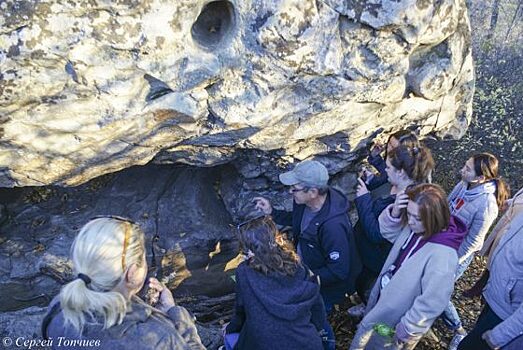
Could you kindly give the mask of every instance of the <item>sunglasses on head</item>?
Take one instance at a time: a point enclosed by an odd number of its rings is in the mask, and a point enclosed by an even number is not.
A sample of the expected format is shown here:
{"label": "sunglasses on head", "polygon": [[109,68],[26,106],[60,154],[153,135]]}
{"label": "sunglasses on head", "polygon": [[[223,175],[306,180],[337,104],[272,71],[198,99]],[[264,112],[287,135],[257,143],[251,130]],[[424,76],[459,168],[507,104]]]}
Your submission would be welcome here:
{"label": "sunglasses on head", "polygon": [[125,271],[126,269],[126,264],[125,259],[131,233],[132,229],[132,226],[140,226],[136,222],[124,217],[113,215],[99,215],[90,219],[92,220],[105,218],[106,219],[112,219],[126,224],[124,234],[123,250],[121,260],[122,270]]}
{"label": "sunglasses on head", "polygon": [[268,216],[264,214],[262,214],[250,219],[240,223],[236,226],[237,232],[240,233],[242,228],[243,227],[255,222],[259,220],[264,220],[268,218]]}

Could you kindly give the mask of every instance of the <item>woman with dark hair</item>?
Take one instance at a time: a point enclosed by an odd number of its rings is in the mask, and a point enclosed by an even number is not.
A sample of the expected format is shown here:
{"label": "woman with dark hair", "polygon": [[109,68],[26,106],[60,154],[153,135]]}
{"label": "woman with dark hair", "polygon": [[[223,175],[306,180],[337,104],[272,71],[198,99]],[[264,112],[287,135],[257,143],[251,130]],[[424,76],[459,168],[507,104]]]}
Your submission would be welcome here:
{"label": "woman with dark hair", "polygon": [[[385,209],[379,217],[380,228],[384,237],[394,243],[390,252],[370,295],[365,315],[358,328],[350,349],[413,349],[448,304],[454,285],[454,274],[458,261],[457,250],[466,232],[465,224],[450,214],[445,192],[439,186],[431,184],[420,184],[408,189],[405,194],[398,194],[394,203]],[[393,337],[380,335],[379,329],[384,327],[395,331]]]}
{"label": "woman with dark hair", "polygon": [[[238,227],[241,251],[246,255],[246,260],[239,265],[236,271],[236,302],[234,316],[226,328],[226,349],[246,349],[250,350],[275,348],[303,350],[307,349],[316,350],[323,349],[321,332],[326,321],[326,316],[317,281],[302,265],[291,244],[282,237],[270,217],[261,217]],[[227,334],[240,333],[235,345],[231,346],[227,340]]]}
{"label": "woman with dark hair", "polygon": [[364,175],[367,188],[372,191],[385,184],[388,182],[388,176],[386,170],[386,160],[389,153],[394,149],[400,146],[405,146],[409,148],[420,147],[421,145],[416,134],[410,130],[406,129],[407,130],[400,130],[389,136],[386,144],[385,153],[385,157],[380,156],[384,149],[382,145],[378,144],[374,145],[367,159],[368,161],[380,174],[376,175],[366,169]]}
{"label": "woman with dark hair", "polygon": [[356,281],[356,290],[363,303],[352,307],[348,311],[352,317],[361,317],[366,309],[364,304],[393,244],[381,235],[378,217],[384,209],[395,201],[397,193],[404,191],[410,186],[419,183],[425,182],[428,176],[434,167],[434,162],[430,150],[424,146],[409,147],[401,145],[387,152],[386,168],[387,178],[392,187],[388,196],[373,199],[363,181],[359,179],[359,185],[356,192],[355,205],[357,209],[359,219],[355,226],[355,235],[357,247],[363,264],[363,269]]}
{"label": "woman with dark hair", "polygon": [[[42,328],[43,337],[56,339],[62,337],[75,342],[74,348],[88,347],[85,343],[97,340],[98,344],[92,347],[103,349],[157,349],[161,350],[180,349],[205,349],[197,333],[193,318],[185,308],[175,305],[171,291],[153,277],[149,280],[153,298],[159,301],[157,308],[148,305],[136,295],[145,283],[147,268],[145,253],[144,235],[138,225],[122,218],[114,217],[104,217],[91,220],[82,227],[71,248],[73,266],[77,277],[62,288],[59,295],[50,303],[49,310],[43,321]],[[69,347],[56,341],[52,344],[52,349],[63,349]]]}
{"label": "woman with dark hair", "polygon": [[[485,237],[498,214],[499,209],[509,197],[509,189],[504,180],[499,177],[498,170],[498,160],[494,155],[487,153],[480,153],[469,158],[461,170],[461,181],[456,185],[448,197],[451,213],[459,218],[466,224],[468,232],[458,251],[459,259],[459,265],[456,271],[456,280],[460,278],[471,262],[475,254],[482,248]],[[462,339],[466,336],[466,332],[462,325],[459,314],[451,301],[443,315],[443,320],[455,333],[449,346],[449,350],[455,350]]]}

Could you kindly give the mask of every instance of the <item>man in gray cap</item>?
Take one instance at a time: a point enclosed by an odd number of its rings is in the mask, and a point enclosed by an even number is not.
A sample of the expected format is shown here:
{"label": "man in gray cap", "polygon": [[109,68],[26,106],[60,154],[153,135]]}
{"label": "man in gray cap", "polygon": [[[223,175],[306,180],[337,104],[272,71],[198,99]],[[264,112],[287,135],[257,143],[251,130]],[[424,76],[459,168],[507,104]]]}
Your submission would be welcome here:
{"label": "man in gray cap", "polygon": [[349,203],[345,195],[335,189],[328,186],[329,175],[326,167],[317,161],[307,160],[298,163],[292,171],[280,174],[279,179],[283,184],[288,186],[294,200],[292,213],[273,209],[269,201],[262,197],[255,197],[256,207],[267,215],[272,215],[276,223],[287,226],[292,226],[294,244],[304,264],[320,278],[321,286],[321,292],[328,314],[332,309],[333,305],[340,302],[347,293],[352,294],[355,289],[355,279],[361,269],[361,264],[357,253],[352,226],[348,215]]}

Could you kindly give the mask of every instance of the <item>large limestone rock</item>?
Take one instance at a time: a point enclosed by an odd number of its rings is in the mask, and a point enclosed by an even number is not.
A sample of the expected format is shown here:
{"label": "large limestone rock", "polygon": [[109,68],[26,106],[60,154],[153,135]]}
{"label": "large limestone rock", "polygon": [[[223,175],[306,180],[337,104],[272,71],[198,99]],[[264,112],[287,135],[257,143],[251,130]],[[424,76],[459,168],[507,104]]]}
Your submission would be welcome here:
{"label": "large limestone rock", "polygon": [[279,151],[282,158],[303,159],[314,155],[333,156],[346,162],[378,132],[418,124],[421,135],[431,132],[458,137],[464,132],[470,118],[474,82],[468,18],[464,0],[421,1],[417,0],[240,0],[220,1],[194,0],[50,1],[4,0],[0,5],[0,187],[50,184],[77,185],[97,176],[154,160],[159,163],[181,162],[201,166],[222,164],[242,156],[244,150]]}

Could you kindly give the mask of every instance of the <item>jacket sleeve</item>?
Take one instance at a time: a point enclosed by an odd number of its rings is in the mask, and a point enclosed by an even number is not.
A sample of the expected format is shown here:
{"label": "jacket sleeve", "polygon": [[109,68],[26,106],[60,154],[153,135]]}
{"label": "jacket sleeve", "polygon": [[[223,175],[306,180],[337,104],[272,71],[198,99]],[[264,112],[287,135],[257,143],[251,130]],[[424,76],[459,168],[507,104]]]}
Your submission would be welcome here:
{"label": "jacket sleeve", "polygon": [[198,334],[193,318],[185,308],[180,306],[174,306],[169,309],[167,313],[169,317],[174,323],[181,337],[191,350],[196,350],[205,349]]}
{"label": "jacket sleeve", "polygon": [[273,219],[277,224],[285,226],[292,226],[292,212],[285,211],[283,210],[277,210],[273,209],[272,216]]}
{"label": "jacket sleeve", "polygon": [[497,347],[503,347],[516,338],[523,335],[523,304],[521,304],[517,310],[510,316],[502,322],[492,329],[488,336],[490,342]]}
{"label": "jacket sleeve", "polygon": [[489,201],[480,207],[473,217],[471,225],[465,237],[458,250],[459,262],[462,262],[473,253],[481,249],[486,235],[488,232],[490,227],[498,215],[498,209],[497,204],[493,201]]}
{"label": "jacket sleeve", "polygon": [[374,332],[372,325],[366,324],[364,322],[365,319],[360,322],[361,323],[357,326],[357,330],[350,345],[349,350],[365,350],[366,346],[370,340]]}
{"label": "jacket sleeve", "polygon": [[371,191],[379,187],[384,184],[388,182],[388,176],[385,170],[386,166],[384,159],[379,155],[375,157],[369,156],[368,161],[372,166],[378,170],[379,174],[373,177],[367,184],[367,188]]}
{"label": "jacket sleeve", "polygon": [[372,199],[370,193],[366,193],[366,194],[356,198],[355,200],[355,204],[358,213],[358,217],[361,222],[362,228],[364,232],[368,239],[375,243],[381,243],[384,239],[380,232],[380,228],[378,219],[374,214],[372,210]]}
{"label": "jacket sleeve", "polygon": [[241,290],[240,283],[241,276],[238,272],[239,266],[236,273],[236,281],[235,290],[236,296],[234,313],[230,322],[226,328],[226,334],[235,333],[240,333],[246,318],[242,292]]}
{"label": "jacket sleeve", "polygon": [[393,205],[392,203],[382,211],[378,218],[380,235],[385,239],[392,243],[394,243],[401,233],[404,227],[401,222],[401,218],[396,218],[392,217],[391,213]]}
{"label": "jacket sleeve", "polygon": [[382,174],[386,175],[386,170],[385,172],[386,167],[386,163],[382,156],[380,155],[378,155],[374,157],[370,155],[369,155],[367,159],[370,164],[377,169],[379,173]]}
{"label": "jacket sleeve", "polygon": [[421,294],[415,298],[411,307],[400,320],[407,333],[413,337],[416,337],[424,334],[429,330],[433,323],[443,312],[449,303],[454,286],[454,275],[457,264],[456,258],[453,259],[447,256],[440,258],[428,263],[423,270],[425,270],[421,281]]}
{"label": "jacket sleeve", "polygon": [[352,230],[352,227],[346,228],[346,226],[339,222],[331,222],[327,221],[320,229],[321,241],[321,245],[325,255],[326,263],[323,267],[311,270],[319,276],[321,284],[326,286],[330,284],[335,283],[348,277],[350,269],[350,252],[347,234],[349,234],[348,230]]}

